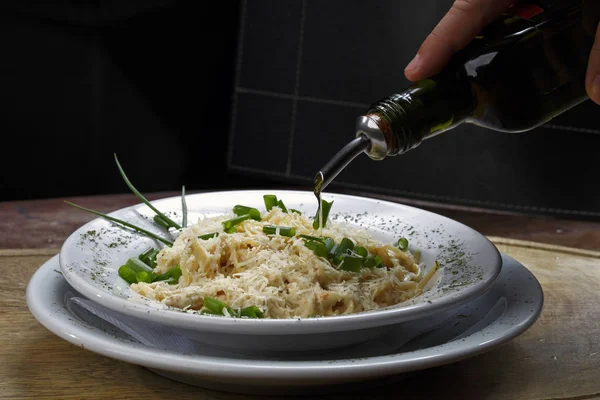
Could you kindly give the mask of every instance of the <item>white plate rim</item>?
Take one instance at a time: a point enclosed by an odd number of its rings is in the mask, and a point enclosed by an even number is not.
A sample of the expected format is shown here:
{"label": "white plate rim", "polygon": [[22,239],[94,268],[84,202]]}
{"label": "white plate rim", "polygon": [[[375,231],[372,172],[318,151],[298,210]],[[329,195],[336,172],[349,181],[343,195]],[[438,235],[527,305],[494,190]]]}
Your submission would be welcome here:
{"label": "white plate rim", "polygon": [[[370,328],[389,324],[392,318],[395,322],[405,321],[443,310],[471,300],[489,288],[500,273],[501,263],[500,252],[490,240],[469,226],[434,212],[403,204],[375,198],[331,192],[322,194],[326,198],[343,199],[377,204],[430,216],[465,230],[477,237],[485,251],[493,258],[490,262],[488,279],[479,281],[461,291],[459,296],[455,294],[441,297],[429,302],[422,302],[399,308],[392,308],[369,313],[352,314],[325,318],[289,319],[241,319],[207,316],[162,309],[152,309],[144,305],[111,295],[73,273],[63,261],[68,258],[69,244],[92,224],[103,218],[96,218],[75,230],[66,240],[59,253],[60,267],[66,279],[78,292],[112,310],[129,315],[178,328],[197,329],[207,332],[225,332],[235,334],[244,328],[244,333],[272,335],[275,330],[278,335],[359,329]],[[261,196],[266,193],[273,193],[284,199],[289,195],[315,196],[310,192],[297,190],[285,190],[252,189],[248,190],[229,190],[205,192],[185,196],[188,200],[192,196],[230,196],[234,194],[249,196]],[[145,207],[141,202],[107,214],[112,216],[125,211]],[[180,201],[179,195],[154,200],[150,203]],[[357,327],[357,319],[361,321]]]}

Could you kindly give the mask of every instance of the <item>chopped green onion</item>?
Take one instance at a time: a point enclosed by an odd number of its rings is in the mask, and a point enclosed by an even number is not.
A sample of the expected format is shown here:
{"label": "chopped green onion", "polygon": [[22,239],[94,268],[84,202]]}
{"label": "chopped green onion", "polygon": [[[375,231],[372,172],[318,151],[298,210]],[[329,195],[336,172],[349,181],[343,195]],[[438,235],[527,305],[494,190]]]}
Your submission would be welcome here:
{"label": "chopped green onion", "polygon": [[145,271],[140,271],[136,273],[136,278],[137,282],[141,282],[150,283],[153,281],[153,273]]}
{"label": "chopped green onion", "polygon": [[222,222],[223,227],[226,233],[232,233],[236,231],[235,226],[251,218],[250,214],[244,214],[246,215],[239,216]]}
{"label": "chopped green onion", "polygon": [[205,240],[207,240],[218,236],[219,235],[218,232],[212,232],[214,233],[210,233],[198,236],[198,239]]}
{"label": "chopped green onion", "polygon": [[162,213],[151,204],[130,182],[120,164],[117,158],[116,152],[114,154],[115,161],[122,177],[125,182],[130,189],[139,199],[156,213],[156,214],[161,216],[164,220],[168,222],[170,226],[180,230],[182,228],[175,222]]}
{"label": "chopped green onion", "polygon": [[353,272],[359,272],[362,266],[363,262],[362,258],[346,254],[341,255],[341,262],[339,265],[339,269],[341,270]]}
{"label": "chopped green onion", "polygon": [[249,214],[251,218],[257,221],[261,221],[261,214],[259,210],[258,209],[245,206],[241,205],[237,205],[233,207],[233,213],[239,216]]}
{"label": "chopped green onion", "polygon": [[168,246],[172,246],[173,244],[172,242],[157,235],[144,229],[127,222],[107,215],[94,210],[79,206],[75,204],[65,200],[65,203],[82,210],[86,211],[104,218],[130,228],[149,237],[162,242]]}
{"label": "chopped green onion", "polygon": [[[158,278],[153,272],[152,268],[139,258],[133,257],[128,259],[126,263],[120,267],[118,271],[119,275],[124,279],[130,284],[138,282],[143,282],[150,283],[154,281]],[[148,251],[139,256],[147,256]],[[179,272],[180,277],[181,272],[178,266]]]}
{"label": "chopped green onion", "polygon": [[134,271],[126,265],[123,265],[119,268],[118,272],[119,276],[129,283],[130,284],[136,283],[137,281],[136,276],[136,272]]}
{"label": "chopped green onion", "polygon": [[276,196],[277,195],[272,195],[268,194],[263,196],[265,206],[267,211],[270,211],[273,207],[278,205],[278,200]]}
{"label": "chopped green onion", "polygon": [[164,280],[166,280],[170,278],[174,278],[179,279],[180,275],[181,276],[182,272],[179,265],[175,267],[171,268],[164,273],[157,276],[156,275],[155,281]]}
{"label": "chopped green onion", "polygon": [[337,251],[338,246],[339,245],[334,243],[332,247],[327,249],[327,258],[331,260],[335,263],[335,259]]}
{"label": "chopped green onion", "polygon": [[181,267],[178,265],[174,267],[169,269],[168,271],[164,273],[154,277],[153,282],[158,281],[164,281],[168,283],[169,284],[174,284],[178,283],[179,279],[182,274]]}
{"label": "chopped green onion", "polygon": [[152,272],[152,268],[138,258],[134,257],[128,259],[125,265],[131,269],[136,273],[140,271]]}
{"label": "chopped green onion", "polygon": [[[329,214],[329,213],[334,201],[328,202],[324,200],[321,199],[321,204],[319,204],[319,207],[313,221],[313,227],[315,230],[320,228],[321,227],[325,227]],[[323,220],[322,222],[320,221],[321,213],[321,206],[322,208],[322,214]]]}
{"label": "chopped green onion", "polygon": [[336,244],[334,240],[330,237],[322,238],[301,234],[300,236],[306,239],[305,246],[314,252],[317,256],[327,258],[332,264],[341,270],[353,272],[358,272],[363,268],[384,267],[382,257],[370,254],[366,247],[359,246],[355,246],[354,242],[348,238],[343,238],[339,244]]}
{"label": "chopped green onion", "polygon": [[320,237],[317,237],[309,235],[303,234],[298,235],[302,238],[309,240],[319,241],[320,242],[324,242],[324,239]]}
{"label": "chopped green onion", "polygon": [[383,261],[381,257],[377,255],[370,255],[365,258],[364,263],[363,263],[365,267],[370,268],[376,267],[379,268],[383,267]]}
{"label": "chopped green onion", "polygon": [[282,211],[286,213],[288,212],[288,209],[287,209],[282,201],[283,200],[278,200],[277,204]]}
{"label": "chopped green onion", "polygon": [[360,246],[356,246],[353,251],[355,254],[363,258],[364,258],[368,256],[368,250],[364,247]]}
{"label": "chopped green onion", "polygon": [[220,315],[222,316],[225,315],[224,310],[226,309],[230,316],[237,316],[237,314],[234,310],[229,307],[224,303],[218,300],[211,297],[204,297],[204,307],[209,314]]}
{"label": "chopped green onion", "polygon": [[181,277],[182,273],[181,269],[179,265],[176,266],[168,270],[169,275],[170,273],[171,278],[177,279],[177,280]]}
{"label": "chopped green onion", "polygon": [[226,304],[214,298],[210,297],[205,297],[204,300],[204,308],[213,313],[222,315],[223,314],[223,310],[226,306]]}
{"label": "chopped green onion", "polygon": [[330,258],[333,257],[336,245],[334,240],[332,238],[328,237],[326,239],[325,237],[324,243],[327,250],[327,252]]}
{"label": "chopped green onion", "polygon": [[263,226],[263,230],[262,228],[263,233],[268,234],[273,234],[282,236],[291,237],[295,236],[296,232],[296,231],[294,227],[277,226],[271,225],[266,225],[268,226]]}
{"label": "chopped green onion", "polygon": [[164,219],[159,215],[155,215],[153,218],[154,222],[165,229],[168,230],[171,226],[168,221],[167,221]]}
{"label": "chopped green onion", "polygon": [[155,276],[154,281],[165,281],[171,278],[171,277],[168,271],[159,275]]}
{"label": "chopped green onion", "polygon": [[354,246],[354,242],[348,238],[343,238],[341,242],[340,243],[340,249],[341,247],[343,251],[349,250],[353,250]]}
{"label": "chopped green onion", "polygon": [[310,241],[305,242],[305,246],[314,252],[317,256],[322,257],[327,257],[327,248],[326,248],[324,243],[319,241],[312,240],[308,240]]}
{"label": "chopped green onion", "polygon": [[156,262],[157,254],[158,254],[160,250],[150,247],[150,248],[141,254],[140,254],[138,258],[143,262],[152,268],[152,269],[156,267]]}
{"label": "chopped green onion", "polygon": [[255,318],[264,318],[264,315],[260,309],[256,306],[250,306],[244,308],[240,310],[240,316],[244,317]]}
{"label": "chopped green onion", "polygon": [[288,210],[294,213],[300,214],[301,216],[302,212],[296,209],[290,209]]}
{"label": "chopped green onion", "polygon": [[181,196],[182,206],[182,226],[183,228],[187,227],[187,206],[185,198],[185,186],[182,186],[182,192]]}
{"label": "chopped green onion", "polygon": [[339,245],[337,246],[333,255],[335,263],[338,264],[342,261],[341,260],[342,256],[349,254],[349,252],[353,250],[354,246],[354,244],[351,240],[347,238],[343,238]]}
{"label": "chopped green onion", "polygon": [[399,239],[398,240],[394,245],[396,247],[403,251],[406,251],[408,248],[408,240],[405,238],[403,237]]}

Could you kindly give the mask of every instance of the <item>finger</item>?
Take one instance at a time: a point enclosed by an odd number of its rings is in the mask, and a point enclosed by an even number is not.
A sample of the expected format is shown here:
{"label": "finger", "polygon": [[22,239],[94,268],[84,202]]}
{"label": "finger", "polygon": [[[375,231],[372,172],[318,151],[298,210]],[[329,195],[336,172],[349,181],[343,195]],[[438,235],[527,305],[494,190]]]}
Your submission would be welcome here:
{"label": "finger", "polygon": [[406,77],[412,81],[422,79],[438,73],[445,65],[454,53],[464,48],[485,26],[517,0],[455,0],[451,8],[422,44],[415,57],[405,70]]}
{"label": "finger", "polygon": [[589,96],[593,101],[600,105],[600,25],[599,23],[596,33],[595,42],[591,51],[588,66],[586,78],[586,89]]}

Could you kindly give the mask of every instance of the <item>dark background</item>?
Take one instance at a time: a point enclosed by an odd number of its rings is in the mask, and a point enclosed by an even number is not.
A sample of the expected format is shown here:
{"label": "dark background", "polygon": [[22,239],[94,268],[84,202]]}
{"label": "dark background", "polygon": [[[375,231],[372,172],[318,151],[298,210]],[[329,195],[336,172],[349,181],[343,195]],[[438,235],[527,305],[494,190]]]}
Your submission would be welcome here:
{"label": "dark background", "polygon": [[[113,161],[115,152],[133,184],[142,192],[179,190],[184,183],[187,191],[241,188],[290,187],[309,188],[316,171],[341,147],[353,138],[355,121],[371,103],[409,85],[402,72],[420,44],[450,6],[452,0],[376,1],[263,0],[204,2],[155,1],[18,2],[0,5],[0,43],[3,54],[0,70],[2,147],[0,201],[128,192]],[[362,155],[337,177],[328,190],[358,191],[455,204],[591,219],[600,217],[600,195],[598,153],[600,146],[600,108],[589,100],[541,127],[525,134],[500,133],[465,124],[404,155],[376,162]]]}

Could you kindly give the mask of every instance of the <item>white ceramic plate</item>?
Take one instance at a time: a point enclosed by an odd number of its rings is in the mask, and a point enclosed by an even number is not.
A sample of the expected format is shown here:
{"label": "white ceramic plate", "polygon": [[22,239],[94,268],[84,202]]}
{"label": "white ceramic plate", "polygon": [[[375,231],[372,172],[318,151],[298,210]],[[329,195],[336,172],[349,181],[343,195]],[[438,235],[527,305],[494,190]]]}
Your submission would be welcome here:
{"label": "white ceramic plate", "polygon": [[189,384],[226,391],[270,394],[323,392],[323,385],[328,385],[327,392],[335,390],[353,390],[357,384],[363,387],[373,380],[402,378],[398,374],[455,362],[494,349],[526,331],[538,318],[543,306],[543,293],[538,281],[527,269],[510,257],[504,255],[502,272],[490,289],[481,296],[456,308],[421,319],[411,321],[401,337],[393,331],[383,337],[353,347],[301,358],[281,357],[259,357],[222,351],[190,341],[195,350],[193,355],[170,347],[159,348],[146,346],[90,314],[75,316],[65,307],[65,294],[73,290],[63,278],[59,269],[58,257],[55,256],[39,268],[28,283],[26,297],[29,309],[40,323],[56,335],[87,350],[115,359],[146,367],[166,377]]}
{"label": "white ceramic plate", "polygon": [[[94,220],[76,230],[65,242],[60,252],[61,269],[67,281],[81,294],[115,311],[167,326],[177,333],[216,346],[244,351],[266,352],[317,351],[359,343],[384,333],[390,326],[457,306],[483,293],[500,273],[501,259],[495,246],[486,238],[471,228],[445,217],[416,208],[374,199],[339,194],[325,193],[324,200],[335,201],[329,218],[339,222],[367,228],[376,239],[391,243],[403,236],[408,238],[411,250],[419,249],[426,271],[437,259],[442,265],[436,285],[422,295],[402,304],[375,311],[333,317],[300,319],[246,319],[217,317],[186,313],[143,298],[129,289],[128,284],[118,276],[118,269],[127,259],[138,255],[151,245],[157,247],[160,243],[132,232],[127,232],[102,218]],[[241,204],[264,210],[263,194],[270,193],[277,195],[288,206],[313,216],[317,208],[317,202],[312,192],[248,190],[204,193],[186,196],[189,223],[194,223],[200,217],[230,213],[234,205]],[[154,214],[147,205],[141,204],[113,212],[111,216],[135,223],[158,234],[165,235],[151,222]],[[155,207],[176,220],[181,218],[181,197],[173,197],[152,202]],[[75,209],[71,212],[83,212]]]}

